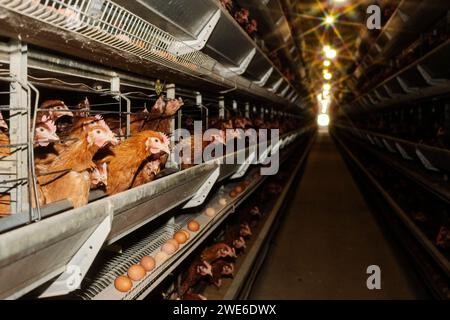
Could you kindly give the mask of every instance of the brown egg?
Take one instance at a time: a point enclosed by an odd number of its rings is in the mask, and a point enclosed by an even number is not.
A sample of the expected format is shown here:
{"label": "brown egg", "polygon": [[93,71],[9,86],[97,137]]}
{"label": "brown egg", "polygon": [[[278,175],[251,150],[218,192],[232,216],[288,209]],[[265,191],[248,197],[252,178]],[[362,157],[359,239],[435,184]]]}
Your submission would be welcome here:
{"label": "brown egg", "polygon": [[227,204],[227,200],[225,198],[221,198],[219,201],[219,203],[220,205],[225,206]]}
{"label": "brown egg", "polygon": [[146,273],[146,271],[143,266],[139,265],[132,265],[128,270],[128,276],[131,280],[135,281],[139,281],[145,277]]}
{"label": "brown egg", "polygon": [[162,251],[160,252],[158,252],[155,256],[155,260],[157,263],[159,265],[165,262],[169,257],[170,256],[166,253]]}
{"label": "brown egg", "polygon": [[148,272],[152,271],[155,267],[156,266],[156,262],[154,258],[150,256],[145,256],[141,259],[140,264],[147,272]]}
{"label": "brown egg", "polygon": [[167,254],[168,255],[172,255],[177,251],[176,247],[173,243],[167,242],[161,247],[161,251]]}
{"label": "brown egg", "polygon": [[210,207],[206,209],[205,212],[206,216],[211,217],[217,216],[216,215],[216,210],[213,208]]}
{"label": "brown egg", "polygon": [[186,230],[182,229],[184,230],[179,230],[182,232],[186,235],[188,241],[190,238],[190,233]]}
{"label": "brown egg", "polygon": [[168,243],[172,243],[175,247],[177,251],[179,248],[179,243],[174,239],[170,239],[166,242]]}
{"label": "brown egg", "polygon": [[184,244],[188,240],[188,236],[185,234],[188,232],[184,231],[177,231],[179,232],[175,233],[174,238],[179,244]]}
{"label": "brown egg", "polygon": [[229,195],[231,198],[235,198],[237,195],[237,194],[234,190],[230,192]]}
{"label": "brown egg", "polygon": [[121,292],[127,292],[132,289],[133,284],[131,280],[131,279],[126,276],[122,275],[122,276],[117,277],[114,282],[114,285],[117,290]]}
{"label": "brown egg", "polygon": [[188,227],[189,231],[196,232],[198,232],[200,229],[200,225],[197,221],[193,220],[194,221],[189,222]]}
{"label": "brown egg", "polygon": [[238,187],[235,187],[234,191],[238,194],[242,192],[243,192],[243,188],[240,186],[236,186]]}

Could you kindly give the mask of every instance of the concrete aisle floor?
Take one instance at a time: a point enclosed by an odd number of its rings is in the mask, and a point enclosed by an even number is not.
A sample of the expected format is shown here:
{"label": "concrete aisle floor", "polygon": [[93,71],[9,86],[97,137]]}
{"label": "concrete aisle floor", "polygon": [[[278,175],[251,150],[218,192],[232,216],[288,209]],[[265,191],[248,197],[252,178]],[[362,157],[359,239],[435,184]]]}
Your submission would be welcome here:
{"label": "concrete aisle floor", "polygon": [[[266,260],[255,282],[250,299],[408,299],[425,298],[424,291],[405,259],[387,240],[373,215],[368,208],[352,177],[331,138],[323,134],[318,137],[310,155],[304,176],[284,217],[279,230],[272,243]],[[366,282],[368,277],[365,271],[369,265],[377,265],[381,268],[382,290],[367,290]]]}

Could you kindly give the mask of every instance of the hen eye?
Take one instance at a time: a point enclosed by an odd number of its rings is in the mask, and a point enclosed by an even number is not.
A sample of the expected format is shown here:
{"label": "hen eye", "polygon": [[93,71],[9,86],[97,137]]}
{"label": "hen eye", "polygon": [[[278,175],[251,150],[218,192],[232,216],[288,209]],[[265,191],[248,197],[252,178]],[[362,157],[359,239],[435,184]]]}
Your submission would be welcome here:
{"label": "hen eye", "polygon": [[40,133],[41,132],[44,132],[44,129],[43,128],[39,128]]}
{"label": "hen eye", "polygon": [[97,135],[98,134],[101,134],[101,131],[100,130],[96,130]]}

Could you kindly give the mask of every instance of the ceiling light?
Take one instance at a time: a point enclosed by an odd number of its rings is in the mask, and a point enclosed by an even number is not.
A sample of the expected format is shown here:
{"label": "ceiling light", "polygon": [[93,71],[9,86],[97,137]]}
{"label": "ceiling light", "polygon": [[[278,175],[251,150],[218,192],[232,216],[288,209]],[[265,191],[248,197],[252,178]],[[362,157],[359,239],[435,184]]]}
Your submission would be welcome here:
{"label": "ceiling light", "polygon": [[329,92],[331,89],[331,85],[327,83],[328,84],[324,84],[323,86],[323,90],[326,92]]}
{"label": "ceiling light", "polygon": [[325,24],[329,25],[333,25],[335,21],[335,17],[331,16],[326,16],[325,20]]}
{"label": "ceiling light", "polygon": [[331,80],[333,76],[332,75],[330,72],[326,71],[324,71],[324,79],[327,80]]}
{"label": "ceiling light", "polygon": [[331,61],[329,60],[325,60],[323,63],[324,66],[326,67],[330,67],[331,65]]}
{"label": "ceiling light", "polygon": [[331,47],[329,51],[328,49],[325,53],[326,57],[330,59],[332,59],[336,58],[337,54],[337,51],[335,49],[331,49]]}
{"label": "ceiling light", "polygon": [[318,116],[317,122],[320,127],[327,127],[330,123],[330,119],[328,115],[326,114],[322,114]]}

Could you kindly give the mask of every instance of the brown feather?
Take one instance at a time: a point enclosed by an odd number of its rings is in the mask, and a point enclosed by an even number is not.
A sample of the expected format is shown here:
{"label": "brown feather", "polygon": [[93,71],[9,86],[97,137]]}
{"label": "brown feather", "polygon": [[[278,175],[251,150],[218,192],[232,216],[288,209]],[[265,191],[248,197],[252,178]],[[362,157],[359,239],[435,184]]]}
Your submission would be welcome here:
{"label": "brown feather", "polygon": [[[48,204],[66,199],[72,202],[73,206],[77,208],[87,204],[88,202],[90,186],[90,177],[89,172],[97,166],[92,160],[95,154],[100,148],[94,144],[89,145],[87,138],[89,132],[83,131],[80,139],[66,147],[61,152],[53,162],[46,166],[40,166],[36,169],[41,175],[38,179],[40,190],[40,199],[41,205]],[[91,130],[102,129],[102,126],[92,126]]]}
{"label": "brown feather", "polygon": [[150,156],[146,148],[146,140],[151,137],[161,138],[159,133],[151,131],[143,131],[129,138],[125,141],[116,146],[111,148],[112,155],[109,156],[100,161],[100,163],[108,163],[108,180],[107,193],[110,195],[119,193],[129,189],[132,185],[135,177],[144,162],[147,161]]}

